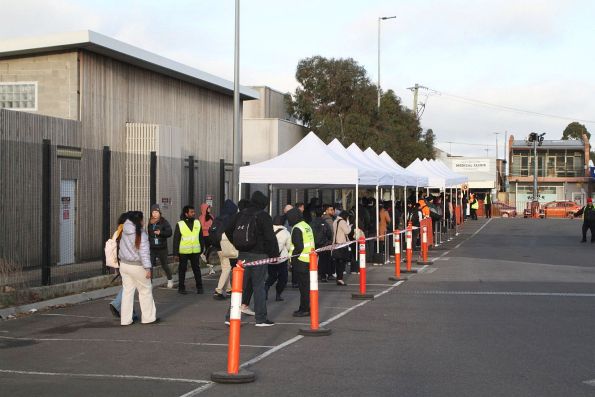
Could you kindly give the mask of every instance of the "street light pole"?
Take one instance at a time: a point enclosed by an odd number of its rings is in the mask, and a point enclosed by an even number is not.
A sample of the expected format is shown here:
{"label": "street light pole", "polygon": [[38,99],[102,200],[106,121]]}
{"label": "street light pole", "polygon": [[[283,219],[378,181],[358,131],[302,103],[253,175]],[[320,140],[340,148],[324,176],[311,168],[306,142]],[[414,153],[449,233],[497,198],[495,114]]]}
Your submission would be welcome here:
{"label": "street light pole", "polygon": [[379,17],[378,20],[378,42],[377,46],[378,52],[378,76],[377,74],[378,80],[378,84],[377,91],[378,89],[377,98],[377,105],[378,109],[380,108],[381,90],[380,82],[381,82],[380,76],[381,62],[380,63],[381,57],[380,47],[381,41],[381,21],[384,20],[390,19],[394,19],[397,17],[395,16],[391,16],[389,17]]}
{"label": "street light pole", "polygon": [[[236,182],[239,183],[239,168],[242,162],[242,138],[240,121],[240,90],[239,75],[240,71],[239,64],[240,50],[239,52],[240,40],[240,0],[235,0],[235,29],[234,52],[234,82],[233,105],[233,165],[239,167],[233,172],[234,180],[237,176]],[[239,191],[237,199],[239,200]]]}

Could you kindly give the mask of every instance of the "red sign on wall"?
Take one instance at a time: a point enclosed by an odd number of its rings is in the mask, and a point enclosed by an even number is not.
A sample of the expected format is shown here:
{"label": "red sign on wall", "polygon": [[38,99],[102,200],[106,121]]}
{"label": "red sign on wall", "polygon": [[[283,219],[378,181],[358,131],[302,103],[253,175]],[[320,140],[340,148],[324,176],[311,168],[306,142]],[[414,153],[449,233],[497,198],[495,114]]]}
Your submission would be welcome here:
{"label": "red sign on wall", "polygon": [[70,210],[67,209],[63,210],[63,220],[69,220],[69,211]]}

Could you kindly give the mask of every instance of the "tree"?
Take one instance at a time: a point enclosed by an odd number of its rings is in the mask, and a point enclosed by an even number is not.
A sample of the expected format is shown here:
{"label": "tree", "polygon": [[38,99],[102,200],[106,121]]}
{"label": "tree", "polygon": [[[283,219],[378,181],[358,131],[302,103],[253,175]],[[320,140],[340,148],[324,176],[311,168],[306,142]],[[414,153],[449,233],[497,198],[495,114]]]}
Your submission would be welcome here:
{"label": "tree", "polygon": [[585,125],[581,124],[577,122],[572,122],[563,130],[563,135],[561,139],[563,140],[576,139],[581,140],[584,133],[587,137],[589,140],[591,135],[588,131]]}
{"label": "tree", "polygon": [[378,152],[385,150],[398,162],[407,165],[417,157],[433,158],[434,133],[430,129],[424,134],[417,118],[414,113],[402,106],[400,100],[391,89],[381,96],[380,109],[377,109],[377,88],[370,80],[365,69],[351,58],[343,59],[326,58],[319,56],[299,60],[296,72],[296,79],[299,84],[294,93],[286,98],[289,113],[295,117],[327,143],[336,138],[345,145],[355,143],[363,149],[371,147]]}

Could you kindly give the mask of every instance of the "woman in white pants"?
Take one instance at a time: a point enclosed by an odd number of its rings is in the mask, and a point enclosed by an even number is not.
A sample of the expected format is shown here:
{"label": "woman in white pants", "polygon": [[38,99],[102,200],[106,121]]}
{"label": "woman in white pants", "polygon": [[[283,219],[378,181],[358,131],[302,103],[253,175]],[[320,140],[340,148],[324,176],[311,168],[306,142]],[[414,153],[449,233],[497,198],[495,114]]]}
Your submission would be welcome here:
{"label": "woman in white pants", "polygon": [[121,325],[125,326],[133,323],[133,309],[135,292],[138,288],[140,305],[142,314],[141,321],[144,324],[156,323],[160,320],[156,316],[156,309],[152,293],[151,273],[150,248],[147,232],[143,229],[143,213],[139,211],[132,211],[128,213],[128,218],[124,223],[122,236],[119,245],[120,273],[122,278],[123,292],[121,310]]}

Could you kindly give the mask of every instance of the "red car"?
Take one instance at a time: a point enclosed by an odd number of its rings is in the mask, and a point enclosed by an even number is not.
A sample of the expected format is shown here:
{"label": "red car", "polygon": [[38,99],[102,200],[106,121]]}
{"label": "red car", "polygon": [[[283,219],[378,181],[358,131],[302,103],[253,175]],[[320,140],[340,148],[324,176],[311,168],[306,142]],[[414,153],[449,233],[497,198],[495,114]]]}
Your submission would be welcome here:
{"label": "red car", "polygon": [[555,202],[550,202],[544,205],[544,218],[574,218],[574,214],[582,208],[574,202],[570,201],[553,201]]}
{"label": "red car", "polygon": [[500,202],[496,202],[492,203],[492,209],[493,215],[498,216],[498,215],[504,218],[514,217],[518,216],[517,215],[516,207],[511,206],[507,204]]}

